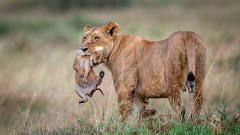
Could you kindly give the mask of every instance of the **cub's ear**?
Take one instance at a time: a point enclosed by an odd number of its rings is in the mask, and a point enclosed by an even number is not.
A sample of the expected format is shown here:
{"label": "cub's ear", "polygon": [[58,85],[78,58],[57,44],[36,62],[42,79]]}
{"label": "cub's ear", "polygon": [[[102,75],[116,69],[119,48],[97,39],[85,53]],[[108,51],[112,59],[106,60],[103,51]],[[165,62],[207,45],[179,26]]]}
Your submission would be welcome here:
{"label": "cub's ear", "polygon": [[88,32],[92,27],[90,24],[86,24],[84,28],[84,33]]}
{"label": "cub's ear", "polygon": [[113,38],[115,38],[119,30],[119,25],[117,23],[113,22],[109,22],[105,27],[105,32]]}

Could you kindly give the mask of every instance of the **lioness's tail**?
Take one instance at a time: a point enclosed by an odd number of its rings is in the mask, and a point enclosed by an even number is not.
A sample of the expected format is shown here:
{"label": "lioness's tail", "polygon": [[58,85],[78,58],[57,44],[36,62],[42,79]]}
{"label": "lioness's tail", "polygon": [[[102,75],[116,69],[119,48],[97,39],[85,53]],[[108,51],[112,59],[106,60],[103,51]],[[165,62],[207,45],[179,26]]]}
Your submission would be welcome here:
{"label": "lioness's tail", "polygon": [[195,77],[196,63],[195,65],[196,57],[196,39],[194,37],[193,33],[187,33],[186,39],[185,42],[185,46],[187,54],[188,69],[187,84],[190,88],[190,91],[192,94],[195,90]]}

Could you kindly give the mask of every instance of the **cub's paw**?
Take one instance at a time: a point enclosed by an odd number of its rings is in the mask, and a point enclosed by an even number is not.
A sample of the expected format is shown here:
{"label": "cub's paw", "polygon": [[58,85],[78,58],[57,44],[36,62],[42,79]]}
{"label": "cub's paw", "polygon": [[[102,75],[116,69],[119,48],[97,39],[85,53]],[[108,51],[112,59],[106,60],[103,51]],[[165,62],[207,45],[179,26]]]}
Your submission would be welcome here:
{"label": "cub's paw", "polygon": [[104,71],[101,71],[99,74],[100,77],[104,77],[105,74]]}
{"label": "cub's paw", "polygon": [[85,103],[85,101],[81,100],[80,99],[79,104]]}

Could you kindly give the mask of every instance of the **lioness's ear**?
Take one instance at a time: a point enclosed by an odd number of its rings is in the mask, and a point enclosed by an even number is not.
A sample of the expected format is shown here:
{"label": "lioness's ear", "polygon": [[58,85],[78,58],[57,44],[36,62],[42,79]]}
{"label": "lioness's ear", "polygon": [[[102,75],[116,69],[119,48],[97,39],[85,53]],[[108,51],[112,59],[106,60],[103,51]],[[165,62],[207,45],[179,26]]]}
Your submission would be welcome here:
{"label": "lioness's ear", "polygon": [[89,24],[86,24],[84,28],[84,31],[85,33],[91,29],[93,27]]}
{"label": "lioness's ear", "polygon": [[119,25],[117,23],[113,22],[109,22],[105,27],[105,32],[110,35],[110,36],[114,38],[114,36],[115,38],[119,30]]}

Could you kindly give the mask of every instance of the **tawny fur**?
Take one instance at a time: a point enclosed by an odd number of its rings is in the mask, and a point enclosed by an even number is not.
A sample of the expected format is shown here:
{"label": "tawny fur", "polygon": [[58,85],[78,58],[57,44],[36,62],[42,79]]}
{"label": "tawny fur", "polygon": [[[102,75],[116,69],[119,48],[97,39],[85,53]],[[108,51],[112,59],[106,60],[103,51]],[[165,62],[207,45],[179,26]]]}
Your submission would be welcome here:
{"label": "tawny fur", "polygon": [[80,54],[77,55],[74,62],[73,67],[74,70],[76,71],[75,76],[76,87],[75,91],[77,94],[81,99],[79,102],[80,103],[84,103],[88,101],[88,100],[87,96],[92,97],[93,93],[97,90],[98,90],[103,94],[102,90],[96,87],[99,86],[101,84],[104,74],[104,72],[102,71],[100,72],[99,77],[96,76],[94,71],[92,68],[92,62],[94,65],[98,65],[96,64],[99,63],[99,58],[95,53],[90,56],[83,56]]}
{"label": "tawny fur", "polygon": [[[149,98],[168,98],[171,105],[176,114],[180,116],[181,110],[185,109],[182,104],[181,93],[186,84],[191,96],[193,106],[192,115],[194,118],[199,114],[203,100],[203,92],[202,87],[205,75],[206,51],[204,44],[198,35],[192,32],[176,32],[166,39],[159,41],[148,41],[141,37],[137,36],[120,33],[118,32],[119,26],[117,23],[111,22],[105,26],[98,26],[92,27],[88,24],[84,30],[84,35],[83,46],[87,47],[91,50],[99,51],[103,53],[105,59],[104,63],[112,73],[115,89],[118,95],[119,109],[120,113],[127,119],[132,110],[132,106],[136,105],[140,108],[148,108],[149,102]],[[189,73],[193,75],[194,79],[189,77]],[[96,41],[96,37],[98,37]]]}

